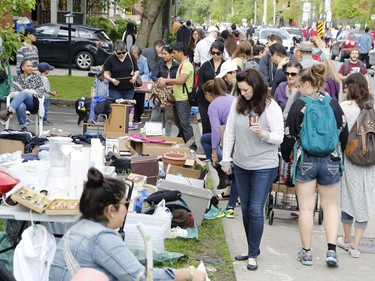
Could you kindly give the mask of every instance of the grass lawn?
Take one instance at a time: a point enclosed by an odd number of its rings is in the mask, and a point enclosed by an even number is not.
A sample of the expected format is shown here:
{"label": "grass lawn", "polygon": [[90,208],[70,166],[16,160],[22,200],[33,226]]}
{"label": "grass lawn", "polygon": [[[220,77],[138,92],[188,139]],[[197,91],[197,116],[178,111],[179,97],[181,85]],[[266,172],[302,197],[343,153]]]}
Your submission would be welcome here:
{"label": "grass lawn", "polygon": [[91,89],[93,85],[95,79],[94,77],[78,76],[56,76],[50,75],[48,76],[51,86],[51,90],[58,90],[58,96],[51,98],[58,99],[75,100],[81,97],[91,97]]}

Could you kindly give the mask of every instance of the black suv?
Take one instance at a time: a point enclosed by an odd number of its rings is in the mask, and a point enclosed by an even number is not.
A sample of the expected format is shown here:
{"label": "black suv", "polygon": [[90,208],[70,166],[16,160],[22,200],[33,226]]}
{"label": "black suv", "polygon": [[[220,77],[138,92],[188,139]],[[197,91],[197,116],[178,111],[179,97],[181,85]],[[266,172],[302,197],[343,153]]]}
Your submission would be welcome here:
{"label": "black suv", "polygon": [[[113,44],[109,37],[105,33],[102,29],[80,25],[71,25],[71,53],[72,63],[76,65],[76,67],[82,70],[89,70],[91,66],[103,64],[107,57],[113,53]],[[68,35],[69,30],[67,24],[43,24],[35,27],[38,33],[36,42],[35,43],[38,49],[40,62],[47,62],[53,64],[68,64],[68,52],[69,48]]]}

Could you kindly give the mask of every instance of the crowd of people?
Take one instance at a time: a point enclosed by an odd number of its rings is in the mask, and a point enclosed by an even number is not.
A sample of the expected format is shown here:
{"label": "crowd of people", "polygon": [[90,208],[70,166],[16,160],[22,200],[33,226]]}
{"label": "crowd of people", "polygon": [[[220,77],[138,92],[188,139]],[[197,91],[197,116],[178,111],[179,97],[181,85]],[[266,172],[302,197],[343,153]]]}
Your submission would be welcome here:
{"label": "crowd of people", "polygon": [[[104,78],[109,81],[109,97],[113,99],[136,99],[142,106],[130,111],[135,114],[134,123],[139,123],[142,115],[144,96],[134,92],[134,84],[139,76],[154,81],[154,86],[171,91],[175,100],[166,107],[157,106],[152,111],[151,120],[158,120],[162,112],[169,112],[166,124],[166,134],[170,135],[173,122],[177,127],[179,137],[190,143],[190,148],[196,151],[197,147],[190,121],[191,91],[196,90],[194,99],[199,109],[203,132],[200,142],[207,158],[217,170],[220,181],[216,189],[225,189],[217,198],[230,198],[224,215],[233,219],[235,206],[240,203],[247,243],[244,251],[234,258],[239,261],[246,261],[248,270],[257,270],[265,219],[264,208],[268,194],[279,170],[281,153],[284,162],[292,162],[299,212],[298,220],[301,243],[296,259],[308,267],[313,264],[311,244],[313,232],[313,214],[315,206],[315,189],[319,191],[321,207],[324,213],[324,227],[327,243],[326,264],[333,267],[339,264],[336,246],[345,249],[354,258],[360,257],[359,244],[375,206],[375,193],[371,191],[373,166],[364,167],[352,164],[345,154],[346,145],[349,133],[362,109],[374,110],[374,100],[369,89],[365,51],[357,48],[351,49],[350,58],[337,72],[333,64],[324,51],[324,42],[311,31],[309,40],[312,45],[311,54],[300,56],[295,50],[286,50],[280,37],[275,34],[269,35],[266,46],[251,40],[251,29],[244,21],[242,28],[220,32],[216,26],[209,26],[206,33],[202,28],[193,28],[191,22],[187,21],[177,31],[177,43],[170,46],[157,39],[152,47],[142,50],[136,43],[136,27],[129,23],[123,38],[114,43],[115,53],[108,58],[104,65]],[[145,270],[128,250],[115,230],[121,226],[127,213],[125,187],[117,180],[105,178],[98,170],[90,168],[79,206],[83,217],[60,241],[51,269],[50,280],[70,280],[72,275],[64,257],[67,245],[80,266],[95,268],[103,272],[112,280],[133,280]],[[34,98],[25,91],[32,89],[39,95],[47,94],[45,81],[33,72],[39,66],[33,62],[34,53],[19,63],[20,75],[14,80],[13,89],[21,92],[5,111],[0,112],[0,117],[6,121],[12,113],[17,113],[21,127],[25,129],[25,112],[35,110]],[[307,129],[305,125],[311,103],[325,103],[334,145],[333,149],[317,153],[308,149],[303,139]],[[154,280],[205,280],[204,273],[191,268],[179,269],[163,268],[154,271]],[[345,235],[337,239],[340,220],[338,197],[341,201],[341,220]],[[40,72],[53,69],[39,63]],[[355,230],[354,240],[350,237],[353,223]],[[35,51],[31,45],[27,52]]]}

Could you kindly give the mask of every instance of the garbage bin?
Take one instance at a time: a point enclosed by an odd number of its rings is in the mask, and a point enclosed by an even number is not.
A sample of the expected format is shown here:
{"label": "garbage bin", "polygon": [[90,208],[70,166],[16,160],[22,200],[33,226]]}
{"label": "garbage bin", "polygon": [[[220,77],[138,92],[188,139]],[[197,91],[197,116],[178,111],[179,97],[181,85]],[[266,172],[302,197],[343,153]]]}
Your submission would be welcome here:
{"label": "garbage bin", "polygon": [[32,22],[28,18],[24,17],[20,17],[16,22],[15,26],[16,28],[17,33],[20,33],[22,29],[22,27],[24,28],[32,26]]}

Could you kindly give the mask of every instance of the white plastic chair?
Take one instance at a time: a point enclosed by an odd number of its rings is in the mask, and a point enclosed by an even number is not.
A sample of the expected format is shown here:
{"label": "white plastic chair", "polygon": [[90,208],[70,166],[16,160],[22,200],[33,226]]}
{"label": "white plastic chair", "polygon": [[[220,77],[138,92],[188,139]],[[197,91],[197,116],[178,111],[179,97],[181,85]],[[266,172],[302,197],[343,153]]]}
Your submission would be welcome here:
{"label": "white plastic chair", "polygon": [[[38,97],[39,103],[39,109],[37,114],[33,114],[35,115],[35,134],[38,136],[42,133],[43,129],[44,106],[44,95],[42,98]],[[11,93],[7,96],[6,103],[7,108],[9,108],[11,101],[11,99],[15,98],[20,92],[9,92]],[[8,119],[5,125],[5,129],[9,129],[10,125],[10,119],[14,119],[13,126],[15,127],[17,126],[16,121],[17,118],[13,117]],[[36,94],[35,90],[30,90],[31,95],[32,94]],[[16,116],[16,112],[10,116]]]}

